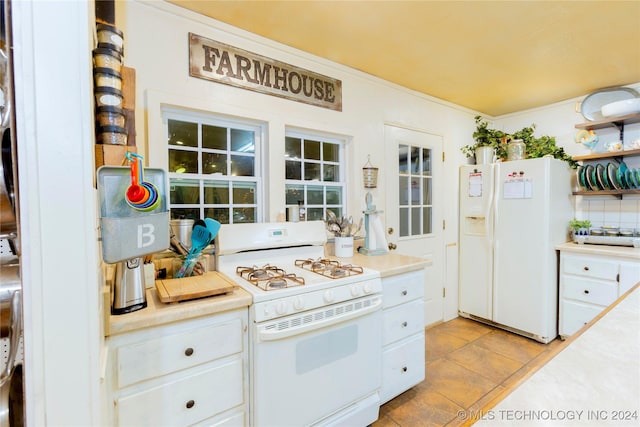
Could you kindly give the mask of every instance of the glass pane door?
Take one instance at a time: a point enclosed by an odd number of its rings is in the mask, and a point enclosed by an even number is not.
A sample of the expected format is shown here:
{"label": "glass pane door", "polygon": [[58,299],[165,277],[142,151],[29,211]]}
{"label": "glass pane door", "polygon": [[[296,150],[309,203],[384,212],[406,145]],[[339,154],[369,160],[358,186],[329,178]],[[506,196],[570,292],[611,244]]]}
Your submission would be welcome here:
{"label": "glass pane door", "polygon": [[433,230],[432,206],[432,149],[400,144],[398,152],[398,160],[399,218],[400,237],[417,236],[431,234]]}

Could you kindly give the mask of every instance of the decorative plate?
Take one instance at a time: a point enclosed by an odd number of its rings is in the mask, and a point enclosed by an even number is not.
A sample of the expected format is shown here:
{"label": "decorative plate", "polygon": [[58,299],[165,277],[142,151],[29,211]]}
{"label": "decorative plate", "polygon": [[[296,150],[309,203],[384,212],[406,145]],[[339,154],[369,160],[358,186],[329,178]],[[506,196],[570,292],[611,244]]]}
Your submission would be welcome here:
{"label": "decorative plate", "polygon": [[597,185],[595,182],[595,168],[591,165],[586,165],[584,174],[586,179],[587,185],[587,189],[590,190],[597,190]]}
{"label": "decorative plate", "polygon": [[628,168],[624,162],[620,162],[616,175],[617,181],[620,186],[620,189],[627,189],[629,188],[626,182],[625,175]]}
{"label": "decorative plate", "polygon": [[596,169],[597,182],[601,190],[608,190],[610,189],[609,184],[606,177],[606,169],[604,165],[602,164],[597,164]]}
{"label": "decorative plate", "polygon": [[617,178],[617,174],[618,166],[614,163],[608,163],[607,166],[607,173],[612,189],[620,190],[621,188],[618,183]]}

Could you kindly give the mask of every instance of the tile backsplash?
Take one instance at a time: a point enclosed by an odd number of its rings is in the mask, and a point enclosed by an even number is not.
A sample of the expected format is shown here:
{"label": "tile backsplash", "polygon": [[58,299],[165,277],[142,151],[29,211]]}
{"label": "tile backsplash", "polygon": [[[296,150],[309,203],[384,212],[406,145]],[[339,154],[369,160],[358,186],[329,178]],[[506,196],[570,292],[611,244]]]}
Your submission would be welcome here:
{"label": "tile backsplash", "polygon": [[621,200],[613,197],[609,198],[600,197],[596,198],[586,197],[580,197],[576,203],[576,218],[582,220],[590,220],[593,227],[613,226],[614,227],[640,229],[640,198],[632,197],[626,197]]}

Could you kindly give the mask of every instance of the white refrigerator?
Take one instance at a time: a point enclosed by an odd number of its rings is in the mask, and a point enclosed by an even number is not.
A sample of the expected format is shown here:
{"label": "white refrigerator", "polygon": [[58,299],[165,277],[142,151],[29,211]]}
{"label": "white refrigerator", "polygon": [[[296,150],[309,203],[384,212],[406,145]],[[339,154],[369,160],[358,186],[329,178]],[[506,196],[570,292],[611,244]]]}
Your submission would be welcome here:
{"label": "white refrigerator", "polygon": [[571,170],[566,162],[551,158],[541,158],[480,165],[465,165],[460,168],[459,279],[459,312],[461,316],[489,323],[547,344],[557,336],[558,304],[558,257],[554,246],[568,240],[568,223],[574,215],[571,191]]}

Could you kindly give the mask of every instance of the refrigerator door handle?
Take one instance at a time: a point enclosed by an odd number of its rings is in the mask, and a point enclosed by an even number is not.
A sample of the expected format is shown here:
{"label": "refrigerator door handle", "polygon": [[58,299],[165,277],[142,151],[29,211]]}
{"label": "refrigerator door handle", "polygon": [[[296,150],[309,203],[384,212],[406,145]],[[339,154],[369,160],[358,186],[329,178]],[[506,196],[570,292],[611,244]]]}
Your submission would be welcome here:
{"label": "refrigerator door handle", "polygon": [[[493,249],[493,227],[494,205],[494,184],[492,181],[491,191],[489,191],[488,202],[486,211],[485,222],[485,235],[487,240],[489,244],[490,249]],[[496,179],[492,173],[492,179]]]}

